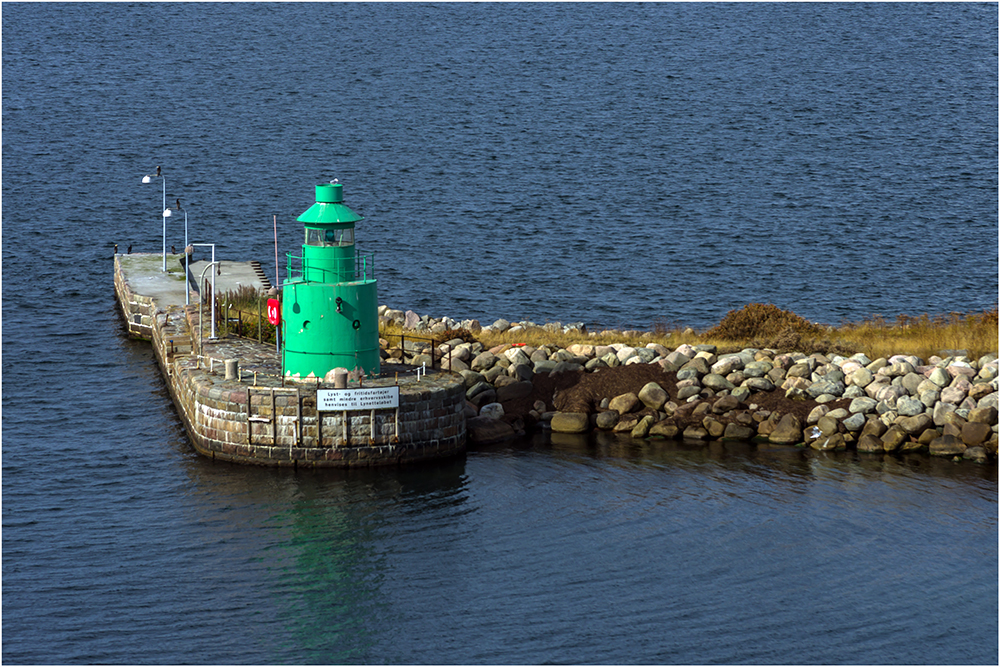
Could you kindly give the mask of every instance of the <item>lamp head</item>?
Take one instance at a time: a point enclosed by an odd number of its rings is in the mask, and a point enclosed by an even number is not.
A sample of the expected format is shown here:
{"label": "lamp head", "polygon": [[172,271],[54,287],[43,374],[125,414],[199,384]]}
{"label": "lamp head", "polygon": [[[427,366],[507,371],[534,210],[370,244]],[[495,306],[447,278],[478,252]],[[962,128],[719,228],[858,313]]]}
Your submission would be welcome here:
{"label": "lamp head", "polygon": [[144,175],[141,182],[144,184],[147,184],[151,182],[151,177],[148,175]]}
{"label": "lamp head", "polygon": [[171,214],[171,209],[168,208],[163,211],[162,216],[162,217],[166,218],[171,217],[172,213]]}

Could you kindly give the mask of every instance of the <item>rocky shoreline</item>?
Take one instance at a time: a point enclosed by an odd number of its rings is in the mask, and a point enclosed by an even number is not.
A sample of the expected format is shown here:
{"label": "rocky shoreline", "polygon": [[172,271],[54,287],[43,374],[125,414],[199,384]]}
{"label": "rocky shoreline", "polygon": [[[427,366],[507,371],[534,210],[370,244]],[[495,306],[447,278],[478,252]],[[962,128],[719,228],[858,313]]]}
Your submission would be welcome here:
{"label": "rocky shoreline", "polygon": [[[716,440],[756,441],[821,450],[854,450],[873,453],[920,453],[984,463],[996,461],[998,437],[998,362],[996,353],[973,359],[957,349],[924,360],[909,354],[869,360],[863,353],[846,356],[750,349],[719,355],[715,346],[682,344],[671,350],[653,341],[640,348],[626,343],[530,346],[511,343],[487,349],[480,343],[455,338],[439,346],[434,355],[442,366],[462,375],[465,381],[467,428],[470,444],[497,442],[535,428],[550,428],[553,432],[582,433],[595,429],[625,433],[636,439],[668,438],[696,444]],[[378,309],[382,323],[399,325],[416,336],[431,336],[458,329],[514,334],[535,328],[552,333],[587,333],[584,325],[516,323],[500,320],[484,328],[474,320],[435,319],[382,306]],[[419,365],[431,360],[429,347],[407,341],[406,350],[382,350],[387,372],[394,361]],[[622,337],[642,337],[640,332],[623,332]]]}

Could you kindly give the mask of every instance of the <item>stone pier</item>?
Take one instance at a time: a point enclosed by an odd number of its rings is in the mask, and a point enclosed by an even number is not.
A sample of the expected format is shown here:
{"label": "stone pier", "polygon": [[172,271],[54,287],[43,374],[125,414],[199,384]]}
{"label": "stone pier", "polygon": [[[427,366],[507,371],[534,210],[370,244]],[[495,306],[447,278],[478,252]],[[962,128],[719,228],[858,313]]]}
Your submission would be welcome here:
{"label": "stone pier", "polygon": [[[398,408],[326,411],[317,409],[317,389],[332,389],[332,385],[319,386],[313,379],[297,380],[282,378],[280,358],[275,346],[237,337],[211,338],[209,309],[193,286],[195,267],[187,274],[178,262],[164,274],[159,255],[115,255],[114,274],[115,293],[130,335],[150,341],[177,409],[196,451],[212,459],[272,466],[349,467],[389,465],[458,455],[466,451],[465,390],[462,376],[446,372],[429,372],[425,375],[390,371],[379,377],[350,382],[347,389],[399,387]],[[260,289],[267,287],[256,276],[252,263],[223,262],[215,283],[218,294],[244,286]],[[191,289],[188,295],[186,306],[184,289]]]}

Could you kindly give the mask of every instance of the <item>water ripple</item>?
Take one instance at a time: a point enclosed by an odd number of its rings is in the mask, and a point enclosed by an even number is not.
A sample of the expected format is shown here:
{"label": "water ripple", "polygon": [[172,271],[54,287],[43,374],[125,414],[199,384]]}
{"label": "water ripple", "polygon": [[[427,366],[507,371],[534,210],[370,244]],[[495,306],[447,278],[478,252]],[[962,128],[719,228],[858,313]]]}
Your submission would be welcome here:
{"label": "water ripple", "polygon": [[213,464],[192,452],[148,345],[126,339],[110,285],[112,246],[159,253],[162,230],[160,191],[139,185],[138,177],[162,163],[170,192],[190,206],[192,238],[217,242],[222,258],[261,259],[268,276],[273,214],[282,251],[297,247],[313,184],[335,177],[348,184],[348,203],[365,216],[358,238],[378,255],[380,302],[437,316],[583,321],[590,326],[647,327],[657,320],[701,326],[750,301],[769,301],[819,321],[991,308],[997,292],[997,237],[997,8],[993,5],[478,5],[256,4],[248,6],[13,3],[4,9],[4,125],[3,660],[12,663],[996,663],[996,645],[953,640],[968,628],[996,626],[996,471],[938,460],[834,455],[735,445],[639,445],[614,439],[526,441],[445,463],[390,471],[282,471]]}

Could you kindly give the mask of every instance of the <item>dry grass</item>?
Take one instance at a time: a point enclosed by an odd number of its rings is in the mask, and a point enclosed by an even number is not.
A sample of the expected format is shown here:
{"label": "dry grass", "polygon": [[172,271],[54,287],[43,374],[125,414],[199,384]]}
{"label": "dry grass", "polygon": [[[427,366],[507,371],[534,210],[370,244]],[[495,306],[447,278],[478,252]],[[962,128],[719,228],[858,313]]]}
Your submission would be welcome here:
{"label": "dry grass", "polygon": [[[563,347],[576,343],[595,344],[624,343],[644,346],[652,341],[673,349],[684,343],[715,345],[720,352],[737,351],[748,347],[776,349],[783,352],[796,351],[806,353],[818,352],[848,355],[861,352],[873,359],[899,354],[912,354],[926,360],[944,350],[965,350],[972,359],[998,351],[998,308],[979,313],[951,313],[946,315],[913,317],[902,315],[890,322],[877,315],[859,323],[844,323],[837,327],[825,327],[811,323],[795,314],[770,305],[750,304],[742,309],[731,312],[716,326],[698,333],[678,325],[659,324],[650,332],[631,331],[590,334],[551,332],[538,327],[516,333],[483,333],[475,336],[486,348],[506,343],[539,346],[548,344]],[[465,337],[453,331],[435,336],[437,340]],[[402,331],[400,327],[384,327],[385,332],[396,336]]]}
{"label": "dry grass", "polygon": [[219,295],[216,307],[219,321],[218,330],[221,335],[230,334],[258,340],[259,342],[272,343],[276,341],[276,328],[267,321],[267,306],[268,294],[248,286],[242,286],[239,290],[227,292]]}
{"label": "dry grass", "polygon": [[977,358],[983,355],[998,352],[998,312],[996,308],[980,313],[953,313],[931,317],[926,314],[916,317],[900,315],[891,323],[878,316],[862,322],[842,324],[837,330],[838,335],[845,343],[863,350],[872,358],[899,353],[910,353],[925,359],[943,350],[967,350],[970,357]]}

